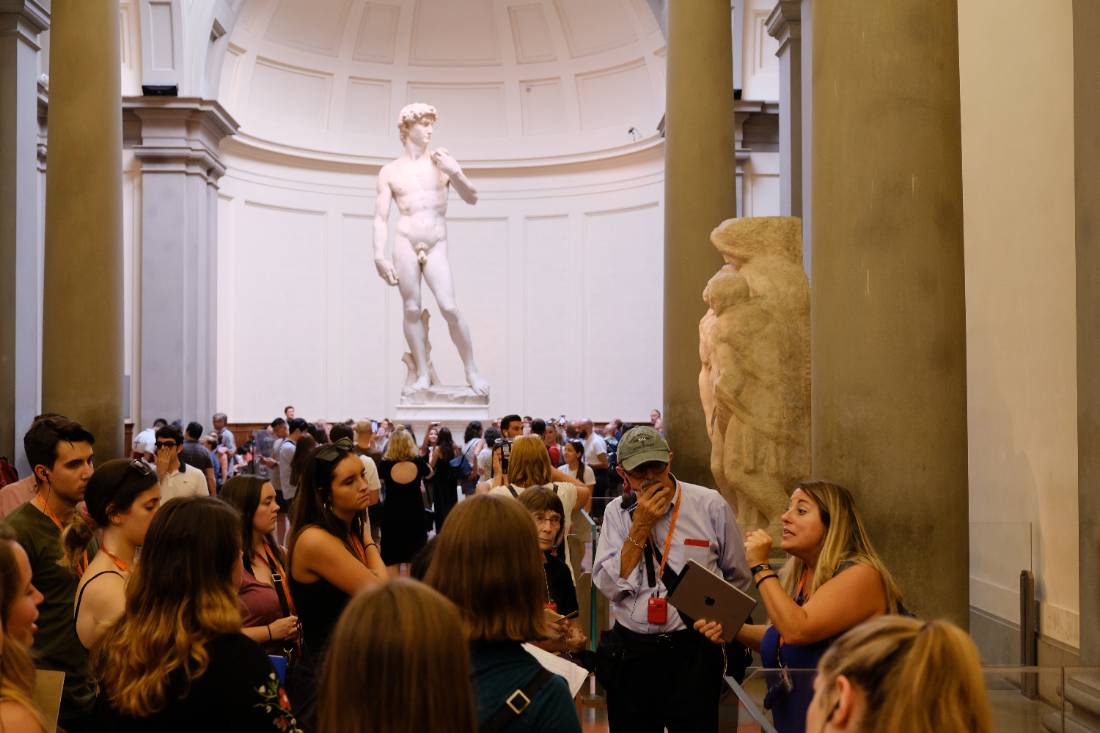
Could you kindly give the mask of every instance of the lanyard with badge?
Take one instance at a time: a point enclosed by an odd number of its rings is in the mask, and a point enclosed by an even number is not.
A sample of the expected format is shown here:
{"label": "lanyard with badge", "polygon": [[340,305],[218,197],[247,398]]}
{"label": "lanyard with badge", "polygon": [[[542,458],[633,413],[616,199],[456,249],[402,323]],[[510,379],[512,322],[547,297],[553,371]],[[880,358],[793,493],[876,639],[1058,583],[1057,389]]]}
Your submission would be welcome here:
{"label": "lanyard with badge", "polygon": [[[32,501],[52,522],[58,528],[59,532],[64,532],[64,527],[61,521],[48,505],[45,500],[42,494],[36,494]],[[88,565],[89,560],[86,548],[83,553],[82,560],[77,564],[76,571],[78,576],[82,576]]]}
{"label": "lanyard with badge", "polygon": [[663,579],[667,561],[671,549],[673,535],[677,520],[683,493],[682,489],[677,486],[677,498],[671,515],[663,552],[659,557],[659,568],[655,575],[652,556],[655,547],[651,549],[652,537],[648,537],[643,552],[646,566],[647,580],[650,587],[655,589],[654,594],[649,598],[647,606],[647,620],[650,625],[663,625],[667,623],[668,613],[668,603],[666,597],[661,597],[657,588],[657,578]]}

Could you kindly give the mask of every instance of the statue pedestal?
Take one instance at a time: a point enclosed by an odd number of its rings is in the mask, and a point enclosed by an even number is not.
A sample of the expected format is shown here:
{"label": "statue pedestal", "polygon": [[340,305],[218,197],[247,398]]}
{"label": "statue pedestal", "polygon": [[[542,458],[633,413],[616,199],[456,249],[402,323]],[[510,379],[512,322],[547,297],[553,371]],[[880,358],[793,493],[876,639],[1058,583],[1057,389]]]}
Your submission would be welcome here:
{"label": "statue pedestal", "polygon": [[464,424],[472,420],[488,421],[489,417],[489,395],[476,395],[468,385],[437,385],[408,393],[403,393],[396,407],[395,416],[396,421],[416,424],[421,422],[438,421],[448,425]]}

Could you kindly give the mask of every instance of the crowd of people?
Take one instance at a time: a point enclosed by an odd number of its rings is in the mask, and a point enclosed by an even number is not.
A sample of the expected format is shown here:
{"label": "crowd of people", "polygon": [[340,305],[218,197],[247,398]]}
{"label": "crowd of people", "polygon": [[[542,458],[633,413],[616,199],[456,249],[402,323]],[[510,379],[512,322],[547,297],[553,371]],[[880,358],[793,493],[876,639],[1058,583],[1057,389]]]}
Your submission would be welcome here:
{"label": "crowd of people", "polygon": [[[643,425],[507,416],[489,426],[471,422],[459,442],[447,427],[432,423],[418,443],[412,427],[383,421],[306,422],[291,408],[238,446],[223,415],[214,415],[215,433],[165,422],[135,436],[135,456],[95,461],[95,436],[72,419],[50,413],[36,418],[23,439],[32,475],[0,492],[0,731],[47,731],[46,713],[35,704],[36,669],[64,672],[58,724],[63,731],[184,731],[203,727],[239,731],[581,731],[570,684],[539,661],[544,653],[593,672],[605,691],[611,731],[716,731],[724,675],[741,676],[757,651],[769,681],[765,702],[780,733],[815,731],[990,732],[990,715],[975,647],[966,633],[945,621],[918,621],[870,540],[851,492],[832,483],[806,480],[793,489],[782,524],[783,567],[771,567],[773,537],[759,529],[743,538],[730,505],[715,490],[678,480],[657,412]],[[691,560],[747,591],[755,583],[768,622],[726,630],[715,620],[682,615],[667,599]],[[601,527],[590,565],[593,585],[609,600],[612,626],[590,640],[578,620],[577,563],[564,539],[587,512]]]}

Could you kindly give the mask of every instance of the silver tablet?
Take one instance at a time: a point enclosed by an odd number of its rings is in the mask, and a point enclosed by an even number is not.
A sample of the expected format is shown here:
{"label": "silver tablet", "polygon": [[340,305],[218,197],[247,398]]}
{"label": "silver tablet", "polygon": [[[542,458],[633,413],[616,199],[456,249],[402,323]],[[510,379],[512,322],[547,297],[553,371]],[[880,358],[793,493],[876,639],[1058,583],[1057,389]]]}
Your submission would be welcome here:
{"label": "silver tablet", "polygon": [[756,601],[749,595],[693,560],[689,560],[681,573],[679,583],[667,599],[678,610],[694,619],[704,619],[721,622],[723,629],[723,639],[728,642],[732,640],[756,605]]}

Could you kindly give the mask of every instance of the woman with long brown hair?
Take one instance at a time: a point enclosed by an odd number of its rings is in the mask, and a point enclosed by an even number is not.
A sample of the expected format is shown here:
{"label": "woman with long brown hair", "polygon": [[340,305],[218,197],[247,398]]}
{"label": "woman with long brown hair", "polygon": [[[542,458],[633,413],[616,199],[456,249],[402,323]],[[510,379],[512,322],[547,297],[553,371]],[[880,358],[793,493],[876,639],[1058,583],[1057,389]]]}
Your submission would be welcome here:
{"label": "woman with long brown hair", "polygon": [[425,581],[457,605],[470,646],[479,728],[504,730],[522,718],[522,730],[536,732],[579,733],[580,725],[565,679],[546,672],[522,646],[522,642],[543,640],[550,635],[544,610],[547,600],[543,563],[535,527],[527,511],[514,499],[480,494],[460,502],[449,516],[438,539]]}
{"label": "woman with long brown hair", "polygon": [[321,678],[318,729],[321,733],[405,733],[409,731],[447,731],[451,733],[474,733],[477,729],[470,679],[470,664],[460,616],[455,606],[438,592],[415,580],[398,579],[360,594],[347,606],[334,631]]}
{"label": "woman with long brown hair", "polygon": [[302,658],[292,671],[288,684],[296,710],[306,729],[312,730],[316,706],[316,679],[332,630],[345,606],[357,592],[386,581],[386,569],[376,544],[371,540],[367,512],[369,493],[364,466],[348,439],[316,447],[303,471],[292,517],[289,553],[290,588],[302,626],[304,644]]}
{"label": "woman with long brown hair", "polygon": [[25,550],[18,544],[14,530],[0,521],[0,730],[10,732],[39,733],[45,729],[43,717],[32,701],[35,679],[35,670],[28,651],[33,639],[39,606],[44,596],[33,586],[31,566]]}
{"label": "woman with long brown hair", "polygon": [[157,512],[148,531],[141,560],[128,584],[125,614],[105,632],[92,651],[92,667],[100,683],[101,729],[120,731],[171,730],[197,730],[213,726],[231,731],[289,731],[298,729],[267,657],[257,645],[242,634],[237,598],[241,569],[241,523],[235,511],[220,500],[208,496],[173,499]]}
{"label": "woman with long brown hair", "polygon": [[237,475],[223,485],[220,497],[240,514],[241,524],[243,575],[238,594],[243,618],[242,633],[261,645],[268,654],[292,657],[298,649],[298,621],[286,571],[286,557],[273,536],[278,520],[278,508],[275,489],[270,481],[256,475]]}
{"label": "woman with long brown hair", "polygon": [[821,659],[814,684],[815,695],[807,713],[807,727],[816,733],[989,733],[993,730],[990,708],[977,648],[966,632],[946,620],[925,622],[898,616],[882,616],[866,622],[841,636]]}

